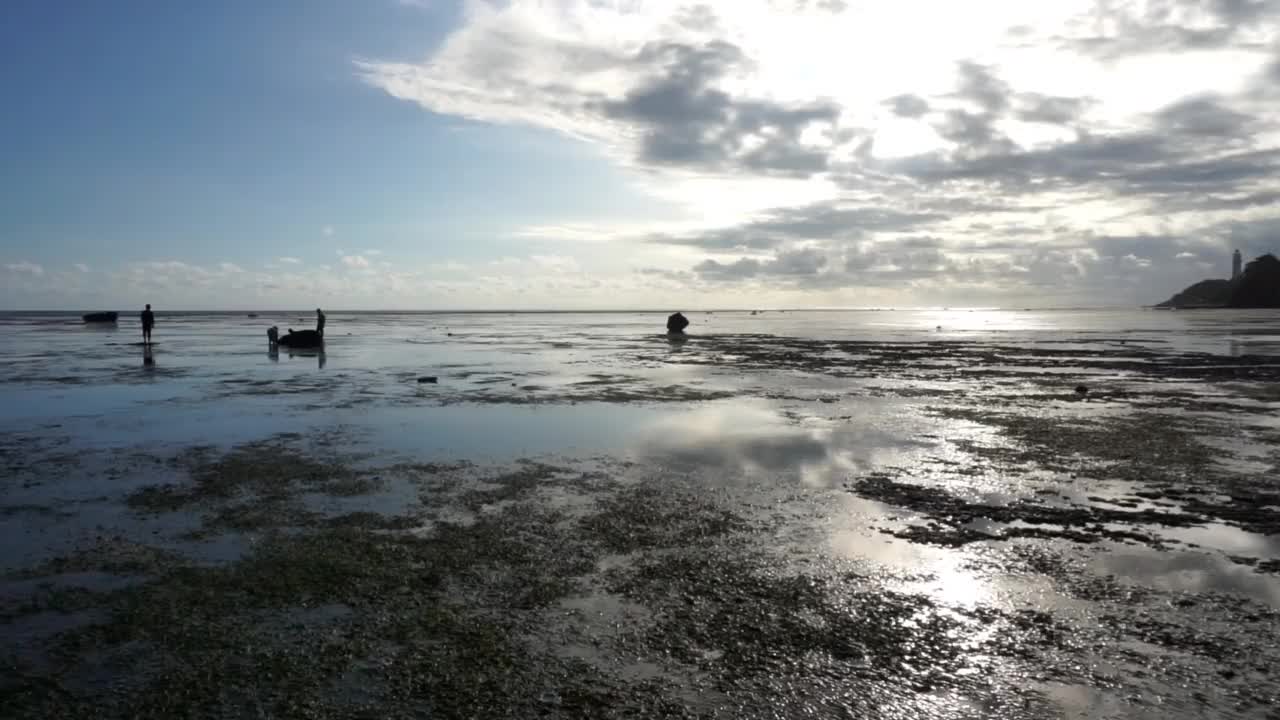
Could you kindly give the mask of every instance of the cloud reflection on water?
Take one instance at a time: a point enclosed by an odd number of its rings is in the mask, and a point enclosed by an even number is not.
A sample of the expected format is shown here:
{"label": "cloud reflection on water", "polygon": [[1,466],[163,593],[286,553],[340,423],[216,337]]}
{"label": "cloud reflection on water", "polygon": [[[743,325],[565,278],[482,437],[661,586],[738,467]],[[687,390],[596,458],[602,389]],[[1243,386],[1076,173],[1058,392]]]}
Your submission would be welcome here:
{"label": "cloud reflection on water", "polygon": [[909,451],[935,447],[935,443],[918,440],[901,423],[890,425],[882,404],[870,408],[845,424],[832,421],[791,422],[762,403],[713,404],[700,409],[659,419],[642,431],[633,451],[640,455],[668,464],[694,468],[721,478],[757,479],[762,477],[793,478],[812,487],[834,487],[848,480],[850,476],[901,460]]}
{"label": "cloud reflection on water", "polygon": [[1176,552],[1131,549],[1126,551],[1100,555],[1095,561],[1097,567],[1105,572],[1146,586],[1169,591],[1195,593],[1225,592],[1254,598],[1275,605],[1280,604],[1280,581],[1276,577],[1258,573],[1248,566],[1238,564],[1219,554],[1192,552]]}
{"label": "cloud reflection on water", "polygon": [[[809,419],[797,423],[764,404],[714,404],[694,411],[660,418],[645,428],[635,449],[640,455],[665,464],[696,472],[709,482],[776,479],[782,486],[795,481],[815,489],[837,488],[855,477],[890,466],[911,466],[925,456],[942,451],[941,441],[921,439],[929,433],[923,418],[904,413],[898,404],[867,400],[848,421]],[[842,492],[823,504],[827,517],[821,554],[832,553],[844,562],[869,563],[873,573],[905,582],[904,589],[929,595],[946,605],[972,607],[991,600],[996,594],[990,580],[969,569],[965,551],[912,544],[880,533],[875,526],[900,514],[889,507]]]}

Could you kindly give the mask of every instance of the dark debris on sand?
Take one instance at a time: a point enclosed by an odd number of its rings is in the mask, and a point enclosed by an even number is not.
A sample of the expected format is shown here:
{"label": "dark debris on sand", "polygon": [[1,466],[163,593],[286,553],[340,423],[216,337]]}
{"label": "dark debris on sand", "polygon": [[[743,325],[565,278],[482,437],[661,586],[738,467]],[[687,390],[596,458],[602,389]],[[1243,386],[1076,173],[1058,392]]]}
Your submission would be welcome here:
{"label": "dark debris on sand", "polygon": [[[1177,561],[1164,531],[1220,523],[1258,534],[1276,534],[1280,492],[1266,476],[1223,472],[1202,435],[1224,436],[1232,427],[1206,413],[1230,409],[1173,387],[1136,391],[1097,380],[1096,372],[1146,381],[1189,379],[1253,388],[1253,401],[1275,401],[1267,383],[1280,379],[1274,358],[1231,358],[1126,348],[1123,355],[1040,344],[1029,348],[972,342],[866,343],[730,336],[701,338],[658,362],[719,366],[731,371],[799,371],[881,383],[862,392],[926,401],[933,417],[990,431],[941,441],[956,452],[916,468],[857,473],[836,490],[743,501],[740,489],[712,489],[690,468],[521,461],[497,468],[455,464],[374,464],[325,444],[282,436],[229,449],[191,448],[168,463],[176,480],[130,490],[122,512],[150,521],[185,520],[181,530],[146,543],[114,539],[9,573],[3,581],[34,590],[0,605],[0,634],[24,639],[0,648],[0,715],[16,718],[478,718],[1062,717],[1053,689],[1105,695],[1118,716],[1268,716],[1280,703],[1273,667],[1280,663],[1280,613],[1258,594],[1145,586],[1087,565],[1084,550],[1113,547]],[[850,563],[787,556],[788,514],[849,497],[847,492],[884,505],[910,518],[882,518],[868,536],[956,558],[951,583],[965,583],[964,572],[1043,580],[1080,607],[1029,606],[1005,598],[964,601],[922,589],[870,561]],[[693,402],[736,394],[707,386],[663,386],[602,372],[566,386],[507,376],[459,391],[466,373],[450,371],[449,386],[414,388],[413,402]],[[18,438],[0,438],[0,468],[27,483],[80,462],[55,443],[26,454]],[[965,491],[965,483],[991,473],[1022,477],[1043,471],[1016,496],[996,499]],[[1249,590],[1280,572],[1276,559],[1233,554],[1226,564]],[[861,395],[773,388],[782,397],[830,405],[849,418]],[[244,553],[212,562],[191,549],[226,540],[243,543]],[[1094,403],[1120,403],[1127,411],[1080,416],[1040,408],[1092,408]],[[1090,488],[1113,480],[1134,489],[1103,496]],[[230,391],[279,392],[286,388],[258,387]]]}
{"label": "dark debris on sand", "polygon": [[[1247,682],[1275,653],[1208,625],[1190,636],[1168,614],[1150,613],[1131,623],[1128,596],[1116,589],[1080,589],[1111,609],[1087,632],[1045,610],[950,603],[924,592],[894,586],[862,570],[794,567],[779,562],[772,539],[781,520],[673,475],[622,480],[635,466],[580,468],[533,461],[490,470],[466,465],[394,465],[358,470],[340,455],[306,459],[287,437],[218,453],[196,449],[179,457],[190,481],[130,498],[137,513],[200,513],[206,535],[235,533],[250,525],[257,539],[243,556],[225,563],[196,562],[165,548],[112,543],[35,567],[7,579],[51,579],[89,572],[129,578],[128,583],[50,591],[0,617],[10,629],[55,615],[77,620],[0,659],[0,701],[11,718],[310,717],[314,718],[641,717],[727,718],[924,716],[939,703],[981,708],[986,717],[1053,717],[1057,713],[1038,682],[1112,687],[1146,710],[1140,690],[1150,683],[1187,682],[1211,654],[1235,653],[1214,667],[1234,674],[1220,690],[1241,711],[1266,707],[1268,686]],[[300,498],[370,474],[412,482],[420,498],[396,512],[327,512],[306,506]],[[1028,507],[1013,511],[970,503],[886,478],[867,478],[854,491],[944,517],[1030,511],[1048,526],[1075,520]],[[1140,641],[1175,648],[1189,658],[1127,677],[1104,669],[1126,660],[1126,643]],[[1252,626],[1251,639],[1280,625],[1256,605],[1239,604],[1231,616]],[[582,598],[633,609],[625,622],[572,609]],[[1024,564],[1068,581],[1079,576],[1051,556],[1035,555]],[[547,500],[551,491],[583,500],[571,509]],[[238,523],[253,502],[270,509]],[[1090,519],[1114,521],[1121,508]],[[1161,605],[1148,589],[1147,607]],[[359,486],[375,495],[386,487]]]}

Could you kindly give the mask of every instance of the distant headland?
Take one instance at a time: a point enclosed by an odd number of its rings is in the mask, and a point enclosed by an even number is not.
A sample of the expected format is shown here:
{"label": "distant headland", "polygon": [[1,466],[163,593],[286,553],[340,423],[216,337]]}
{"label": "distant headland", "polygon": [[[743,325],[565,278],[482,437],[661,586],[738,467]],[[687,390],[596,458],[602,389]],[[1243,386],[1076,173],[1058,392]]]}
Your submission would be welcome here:
{"label": "distant headland", "polygon": [[1233,254],[1232,279],[1204,279],[1154,307],[1180,309],[1209,308],[1280,308],[1280,259],[1269,253],[1256,258],[1242,268],[1241,253],[1237,249]]}

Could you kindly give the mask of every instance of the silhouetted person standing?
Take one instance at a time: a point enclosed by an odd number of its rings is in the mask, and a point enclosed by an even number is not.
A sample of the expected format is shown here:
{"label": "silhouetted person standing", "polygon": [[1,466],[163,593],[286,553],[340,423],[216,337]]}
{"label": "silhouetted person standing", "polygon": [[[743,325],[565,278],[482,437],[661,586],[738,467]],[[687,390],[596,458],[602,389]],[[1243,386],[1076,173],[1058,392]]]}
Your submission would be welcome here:
{"label": "silhouetted person standing", "polygon": [[317,321],[316,330],[318,335],[323,339],[326,318],[320,307],[316,309]]}
{"label": "silhouetted person standing", "polygon": [[151,305],[147,304],[141,315],[142,330],[144,339],[144,344],[150,344],[152,329],[154,325],[154,315],[151,309]]}

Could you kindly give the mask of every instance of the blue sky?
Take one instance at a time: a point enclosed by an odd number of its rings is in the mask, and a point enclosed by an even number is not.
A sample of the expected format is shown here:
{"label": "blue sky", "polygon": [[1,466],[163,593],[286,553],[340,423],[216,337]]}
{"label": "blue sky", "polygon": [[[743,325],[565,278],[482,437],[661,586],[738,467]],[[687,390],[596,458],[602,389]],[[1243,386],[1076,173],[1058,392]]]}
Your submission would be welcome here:
{"label": "blue sky", "polygon": [[[414,58],[426,55],[456,18],[456,8],[329,0],[286,3],[236,0],[213,3],[133,2],[22,2],[8,5],[0,39],[6,49],[0,79],[14,105],[0,117],[8,158],[3,170],[4,243],[30,242],[30,260],[53,265],[69,259],[98,266],[115,260],[171,258],[202,262],[267,260],[278,255],[327,260],[339,242],[417,257],[505,250],[492,240],[484,251],[463,240],[494,237],[502,228],[551,217],[569,203],[606,210],[620,203],[611,170],[585,150],[536,130],[509,127],[472,133],[466,121],[440,117],[393,100],[357,78],[351,60],[366,56]],[[334,228],[335,239],[321,238],[324,227]]]}
{"label": "blue sky", "polygon": [[187,3],[12,0],[0,25],[0,234],[1,306],[12,308],[130,307],[146,300],[165,307],[569,307],[787,305],[1152,303],[1187,281],[1220,274],[1232,246],[1253,254],[1273,248],[1276,110],[1276,10],[1263,2],[1172,2],[1175,12],[1156,15],[1139,6],[1069,2],[1041,11],[1004,1],[946,20],[956,32],[934,38],[910,2],[854,4],[828,0],[702,5],[676,2],[367,0]]}

